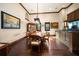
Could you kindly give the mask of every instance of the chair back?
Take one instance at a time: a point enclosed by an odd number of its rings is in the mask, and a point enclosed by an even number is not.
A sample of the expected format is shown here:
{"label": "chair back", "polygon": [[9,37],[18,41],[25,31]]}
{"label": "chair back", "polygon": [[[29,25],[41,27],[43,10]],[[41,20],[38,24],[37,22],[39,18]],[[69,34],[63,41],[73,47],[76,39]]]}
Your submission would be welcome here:
{"label": "chair back", "polygon": [[38,40],[42,41],[41,40],[41,37],[37,35],[30,35],[30,37],[33,41]]}

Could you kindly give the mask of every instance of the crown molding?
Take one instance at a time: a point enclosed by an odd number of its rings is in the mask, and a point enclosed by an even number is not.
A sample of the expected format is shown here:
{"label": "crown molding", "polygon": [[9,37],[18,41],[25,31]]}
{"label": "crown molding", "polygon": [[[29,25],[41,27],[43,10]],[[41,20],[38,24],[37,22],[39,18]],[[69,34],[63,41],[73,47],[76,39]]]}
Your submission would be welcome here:
{"label": "crown molding", "polygon": [[[59,13],[57,12],[42,12],[37,14],[48,14],[55,13]],[[30,13],[30,15],[33,15],[38,13]]]}
{"label": "crown molding", "polygon": [[[37,14],[49,14],[54,13],[58,13],[63,9],[67,9],[68,8],[73,4],[75,3],[70,3],[67,7],[61,8],[59,11],[55,12],[42,12]],[[23,10],[24,8],[26,12],[30,15],[33,15],[38,13],[29,13],[29,11],[21,4],[23,3],[19,3],[23,8]]]}
{"label": "crown molding", "polygon": [[21,4],[23,3],[19,3],[22,8],[30,15],[30,14],[26,8]]}
{"label": "crown molding", "polygon": [[73,3],[71,3],[66,7],[62,8],[57,12],[59,13],[62,9],[66,9],[70,7]]}

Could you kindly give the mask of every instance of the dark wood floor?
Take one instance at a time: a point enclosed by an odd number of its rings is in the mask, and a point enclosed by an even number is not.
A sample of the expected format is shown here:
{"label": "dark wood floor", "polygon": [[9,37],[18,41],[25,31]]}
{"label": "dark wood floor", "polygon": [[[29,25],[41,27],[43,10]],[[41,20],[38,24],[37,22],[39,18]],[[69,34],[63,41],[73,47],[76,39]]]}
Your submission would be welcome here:
{"label": "dark wood floor", "polygon": [[38,47],[35,47],[31,49],[29,45],[27,49],[25,50],[27,51],[22,51],[21,56],[74,56],[76,55],[69,52],[67,47],[63,44],[61,43],[57,40],[51,37],[50,36],[49,41],[46,41],[44,45],[43,43],[41,50],[39,51]]}

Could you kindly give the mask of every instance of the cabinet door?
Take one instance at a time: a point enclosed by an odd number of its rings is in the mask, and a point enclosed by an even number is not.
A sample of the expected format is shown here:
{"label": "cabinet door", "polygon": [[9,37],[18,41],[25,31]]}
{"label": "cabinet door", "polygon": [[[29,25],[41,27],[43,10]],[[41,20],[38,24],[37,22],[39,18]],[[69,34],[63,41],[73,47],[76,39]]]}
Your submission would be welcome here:
{"label": "cabinet door", "polygon": [[70,20],[71,19],[71,15],[69,14],[68,13],[67,20]]}
{"label": "cabinet door", "polygon": [[74,32],[72,35],[72,44],[73,46],[72,51],[77,54],[79,54],[79,33],[78,32]]}
{"label": "cabinet door", "polygon": [[67,17],[69,21],[70,20],[74,20],[74,17],[75,13],[73,12],[67,15],[69,16]]}
{"label": "cabinet door", "polygon": [[75,19],[79,19],[79,9],[75,11],[75,16],[74,17]]}

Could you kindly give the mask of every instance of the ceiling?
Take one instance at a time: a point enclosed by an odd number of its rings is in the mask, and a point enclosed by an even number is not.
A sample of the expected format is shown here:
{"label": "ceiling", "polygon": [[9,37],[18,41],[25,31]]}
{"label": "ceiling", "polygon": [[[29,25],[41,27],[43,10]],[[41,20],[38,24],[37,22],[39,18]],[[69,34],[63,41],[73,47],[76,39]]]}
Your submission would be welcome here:
{"label": "ceiling", "polygon": [[[61,9],[69,6],[71,4],[69,3],[38,3],[38,13],[53,12],[57,12]],[[25,10],[26,8],[28,12],[31,13],[37,13],[37,3],[21,3],[25,8]]]}

